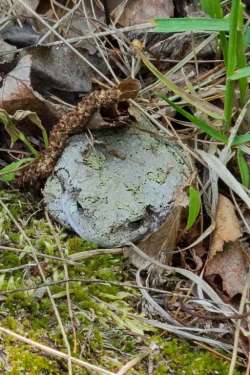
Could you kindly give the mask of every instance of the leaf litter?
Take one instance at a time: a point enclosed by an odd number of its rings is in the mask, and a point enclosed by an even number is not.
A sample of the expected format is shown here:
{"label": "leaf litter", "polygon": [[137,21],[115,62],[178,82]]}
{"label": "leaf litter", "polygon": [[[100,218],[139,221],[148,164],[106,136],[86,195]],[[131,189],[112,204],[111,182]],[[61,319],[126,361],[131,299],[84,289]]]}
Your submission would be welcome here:
{"label": "leaf litter", "polygon": [[[249,261],[249,241],[233,202],[227,198],[233,190],[237,195],[237,211],[244,212],[249,208],[249,192],[241,183],[234,165],[237,143],[230,150],[218,139],[213,143],[207,132],[203,132],[185,117],[185,112],[175,114],[178,105],[191,112],[194,119],[200,118],[210,126],[215,134],[218,129],[208,115],[222,118],[225,72],[222,67],[213,76],[213,67],[220,68],[221,61],[211,45],[215,38],[201,33],[165,34],[146,33],[151,27],[147,16],[151,6],[155,15],[172,17],[174,13],[182,17],[201,12],[199,5],[184,1],[181,5],[174,1],[164,2],[156,0],[148,7],[142,5],[143,1],[108,1],[112,25],[105,25],[105,9],[99,1],[88,1],[82,9],[82,2],[35,2],[16,0],[11,8],[9,2],[2,2],[0,7],[5,25],[0,37],[5,44],[0,53],[0,62],[3,73],[0,95],[1,109],[0,180],[5,183],[0,198],[1,207],[0,226],[0,263],[4,272],[1,278],[1,331],[4,343],[0,363],[6,372],[13,375],[20,373],[20,365],[31,374],[87,373],[91,366],[95,373],[157,374],[182,371],[190,372],[195,361],[202,362],[197,374],[213,372],[227,374],[228,362],[218,361],[207,351],[194,354],[185,343],[170,338],[169,333],[206,345],[206,349],[229,361],[233,346],[233,337],[239,326],[238,363],[247,367],[246,345],[248,315],[239,307],[239,299],[246,287]],[[58,119],[75,107],[82,97],[95,89],[113,87],[126,77],[139,78],[143,87],[137,99],[130,100],[129,109],[110,108],[108,114],[100,108],[98,124],[127,111],[125,118],[133,116],[134,108],[156,125],[153,136],[166,140],[174,140],[195,155],[198,176],[189,183],[200,187],[201,207],[197,205],[198,197],[193,203],[192,228],[186,229],[188,209],[183,208],[178,227],[167,264],[142,253],[139,247],[131,243],[127,244],[131,249],[145,260],[143,269],[137,270],[111,248],[109,253],[75,236],[56,224],[50,225],[39,202],[39,195],[19,194],[10,182],[23,172],[23,167],[47,146],[47,135]],[[160,86],[163,95],[167,94],[176,106],[171,112],[156,94]],[[161,241],[167,238],[163,230],[157,238]],[[235,109],[235,118],[243,116]],[[231,368],[235,366],[234,353]],[[150,68],[152,75],[141,62]],[[57,358],[65,358],[63,364]],[[135,44],[144,51],[136,50]]]}
{"label": "leaf litter", "polygon": [[213,233],[212,239],[209,251],[209,255],[210,261],[218,252],[222,252],[224,248],[224,244],[226,244],[229,242],[235,242],[242,236],[239,219],[236,214],[234,206],[232,202],[224,195],[220,194],[217,209],[215,220],[215,229]]}

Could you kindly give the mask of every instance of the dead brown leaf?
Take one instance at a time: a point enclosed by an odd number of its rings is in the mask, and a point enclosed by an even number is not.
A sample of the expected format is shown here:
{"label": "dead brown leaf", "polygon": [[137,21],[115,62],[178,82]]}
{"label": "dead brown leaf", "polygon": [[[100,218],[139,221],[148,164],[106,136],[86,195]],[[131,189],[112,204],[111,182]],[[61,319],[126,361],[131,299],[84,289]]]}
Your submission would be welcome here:
{"label": "dead brown leaf", "polygon": [[216,283],[216,287],[218,288],[218,285],[216,277],[218,275],[222,278],[222,287],[223,291],[227,293],[230,298],[233,298],[236,294],[241,294],[246,282],[246,279],[248,271],[248,263],[246,257],[239,241],[235,242],[230,244],[227,249],[224,250],[223,253],[216,254],[207,264],[205,272],[205,276],[214,284]]}
{"label": "dead brown leaf", "polygon": [[209,259],[211,259],[219,252],[223,252],[224,244],[229,242],[233,242],[237,240],[241,237],[241,233],[240,224],[235,212],[234,206],[230,200],[226,197],[220,193],[219,199],[215,221],[216,225],[212,241],[210,248]]}

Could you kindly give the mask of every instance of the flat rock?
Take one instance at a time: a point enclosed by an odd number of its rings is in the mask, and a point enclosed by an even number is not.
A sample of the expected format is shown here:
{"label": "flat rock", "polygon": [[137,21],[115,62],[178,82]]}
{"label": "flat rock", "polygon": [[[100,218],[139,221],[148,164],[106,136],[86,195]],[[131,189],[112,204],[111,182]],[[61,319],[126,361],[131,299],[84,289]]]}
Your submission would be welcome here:
{"label": "flat rock", "polygon": [[187,185],[191,172],[191,165],[190,158],[178,145],[160,140],[153,137],[147,131],[138,129],[138,127],[130,127],[121,129],[110,129],[95,132],[92,142],[87,134],[73,136],[58,162],[52,175],[47,180],[44,191],[44,198],[48,211],[57,221],[76,232],[80,236],[101,246],[110,247],[123,245],[130,241],[137,241],[156,231],[167,218],[174,206],[177,194]]}

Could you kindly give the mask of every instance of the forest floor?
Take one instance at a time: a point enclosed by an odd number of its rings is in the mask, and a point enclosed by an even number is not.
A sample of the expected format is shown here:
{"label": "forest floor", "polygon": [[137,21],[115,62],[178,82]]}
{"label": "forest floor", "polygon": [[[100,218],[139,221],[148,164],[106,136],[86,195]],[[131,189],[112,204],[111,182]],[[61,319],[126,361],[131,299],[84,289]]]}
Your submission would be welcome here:
{"label": "forest floor", "polygon": [[[209,12],[206,1],[184,1],[181,6],[175,1],[169,0],[167,9],[160,0],[152,1],[153,17],[160,15],[175,22],[176,18],[211,17],[213,24],[186,23],[150,24],[144,0],[109,2],[112,25],[106,26],[110,14],[104,11],[101,1],[66,1],[16,1],[16,8],[9,9],[8,1],[0,6],[0,72],[3,76],[0,91],[0,168],[0,374],[19,375],[95,374],[118,375],[182,375],[245,374],[250,365],[249,352],[249,269],[250,197],[248,106],[247,78],[250,74],[242,69],[248,63],[237,55],[235,65],[231,67],[226,60],[233,42],[241,46],[241,25],[246,55],[250,37],[248,8],[237,8],[233,1],[216,2],[214,18]],[[188,202],[178,232],[176,247],[167,271],[161,275],[161,283],[153,284],[146,269],[140,274],[143,287],[138,281],[138,271],[126,256],[124,248],[104,249],[78,236],[53,220],[44,208],[42,195],[29,189],[17,189],[15,181],[32,164],[46,145],[51,128],[62,115],[75,108],[81,97],[96,89],[114,87],[121,80],[132,77],[139,80],[142,87],[136,99],[132,99],[126,108],[116,108],[112,114],[98,112],[98,120],[113,121],[115,117],[137,120],[137,110],[154,124],[156,136],[175,142],[189,152],[194,162],[194,177],[185,196]],[[236,21],[236,33],[226,17],[218,17],[220,10]]]}

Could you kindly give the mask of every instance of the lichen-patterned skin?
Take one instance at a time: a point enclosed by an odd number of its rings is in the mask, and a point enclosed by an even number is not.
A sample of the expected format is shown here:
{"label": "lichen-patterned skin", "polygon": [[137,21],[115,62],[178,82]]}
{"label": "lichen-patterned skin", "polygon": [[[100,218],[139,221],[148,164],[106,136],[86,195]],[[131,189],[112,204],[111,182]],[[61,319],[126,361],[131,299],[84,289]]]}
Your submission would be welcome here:
{"label": "lichen-patterned skin", "polygon": [[70,136],[82,132],[87,128],[90,118],[97,109],[103,106],[108,106],[119,101],[122,101],[137,95],[139,88],[139,84],[137,80],[129,79],[120,83],[117,87],[105,90],[95,91],[90,94],[79,103],[74,111],[71,112],[64,115],[53,128],[50,134],[48,148],[42,151],[37,159],[25,169],[23,174],[19,176],[16,182],[18,187],[23,188],[30,186],[38,189],[44,181],[52,172],[58,159],[63,151]]}

